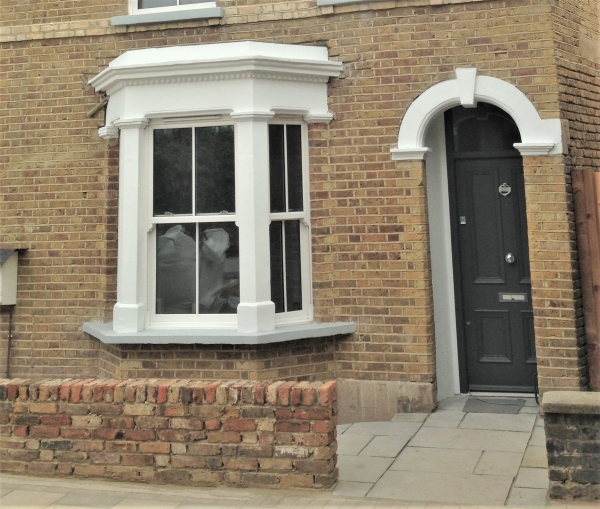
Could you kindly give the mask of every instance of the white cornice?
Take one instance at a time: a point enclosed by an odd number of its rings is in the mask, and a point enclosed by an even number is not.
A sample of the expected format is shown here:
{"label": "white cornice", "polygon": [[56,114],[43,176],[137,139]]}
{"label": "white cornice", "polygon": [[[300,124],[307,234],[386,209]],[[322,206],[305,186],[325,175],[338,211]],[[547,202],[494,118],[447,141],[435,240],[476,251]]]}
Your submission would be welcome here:
{"label": "white cornice", "polygon": [[392,160],[398,161],[413,160],[425,160],[432,149],[425,147],[416,147],[414,148],[401,148],[403,149],[394,148],[390,150],[391,154]]}
{"label": "white cornice", "polygon": [[548,155],[554,147],[556,145],[553,143],[515,143],[514,146],[520,152],[522,156],[539,156]]}
{"label": "white cornice", "polygon": [[105,126],[98,129],[98,134],[101,138],[106,140],[113,139],[117,139],[119,136],[119,130],[117,127],[113,126]]}
{"label": "white cornice", "polygon": [[89,81],[96,91],[104,91],[110,95],[126,86],[153,85],[194,82],[245,79],[260,79],[325,83],[332,77],[338,77],[343,69],[343,63],[328,60],[326,48],[247,42],[222,44],[175,47],[130,51],[115,60],[103,71]]}

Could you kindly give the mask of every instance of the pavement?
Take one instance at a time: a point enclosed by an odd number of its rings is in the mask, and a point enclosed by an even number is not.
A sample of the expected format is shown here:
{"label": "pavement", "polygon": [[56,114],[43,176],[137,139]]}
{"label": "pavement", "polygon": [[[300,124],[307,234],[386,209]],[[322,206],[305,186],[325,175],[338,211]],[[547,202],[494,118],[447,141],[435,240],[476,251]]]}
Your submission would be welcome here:
{"label": "pavement", "polygon": [[[398,414],[389,422],[361,423],[338,426],[340,480],[332,491],[327,492],[233,488],[204,488],[151,485],[90,479],[48,478],[0,474],[0,509],[258,509],[266,508],[289,509],[374,509],[487,508],[512,506],[529,507],[551,506],[557,509],[599,509],[597,504],[550,502],[547,497],[548,484],[544,429],[537,404],[530,398],[516,414],[463,412],[467,396],[456,396],[440,403],[439,410],[432,414]],[[486,401],[495,401],[487,396]]]}

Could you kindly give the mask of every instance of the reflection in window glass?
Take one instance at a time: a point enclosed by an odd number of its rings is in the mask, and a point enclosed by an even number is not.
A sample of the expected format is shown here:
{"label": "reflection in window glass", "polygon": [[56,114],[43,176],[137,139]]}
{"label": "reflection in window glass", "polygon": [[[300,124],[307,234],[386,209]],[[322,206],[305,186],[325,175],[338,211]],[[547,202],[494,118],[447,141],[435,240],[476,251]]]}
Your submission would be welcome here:
{"label": "reflection in window glass", "polygon": [[521,142],[520,134],[517,126],[513,119],[503,110],[493,105],[486,103],[479,103],[476,108],[455,107],[451,110],[452,122],[454,126],[453,135],[454,152],[477,152],[515,150],[513,144]]}
{"label": "reflection in window glass", "polygon": [[287,159],[288,197],[288,211],[303,211],[302,167],[301,125],[286,125],[287,141]]}
{"label": "reflection in window glass", "polygon": [[301,310],[302,304],[300,225],[300,221],[295,220],[291,221],[273,221],[270,226],[270,250],[271,272],[271,299],[275,305],[276,313]]}
{"label": "reflection in window glass", "polygon": [[271,212],[286,212],[285,182],[285,157],[284,134],[284,125],[269,125],[269,150],[270,172],[270,196]]}
{"label": "reflection in window glass", "polygon": [[161,224],[157,226],[156,259],[156,314],[196,314],[196,224],[175,225]]}
{"label": "reflection in window glass", "polygon": [[302,161],[301,125],[287,125],[271,124],[269,128],[270,191],[271,213],[299,211],[303,211]]}
{"label": "reflection in window glass", "polygon": [[232,125],[223,126],[199,127],[195,129],[196,171],[196,214],[219,213],[235,213],[235,165],[234,142],[234,129]]}
{"label": "reflection in window glass", "polygon": [[182,214],[192,214],[192,129],[156,129],[153,133],[153,176],[154,180],[153,203],[154,216]]}
{"label": "reflection in window glass", "polygon": [[199,223],[199,284],[198,288],[199,314],[224,314],[236,313],[239,302],[239,236],[237,226],[232,222],[222,223]]}
{"label": "reflection in window glass", "polygon": [[[239,238],[238,229],[233,221],[221,223],[207,223],[170,225],[162,224],[157,225],[156,278],[156,314],[212,314],[235,313],[239,302]],[[195,262],[198,252],[198,263]]]}

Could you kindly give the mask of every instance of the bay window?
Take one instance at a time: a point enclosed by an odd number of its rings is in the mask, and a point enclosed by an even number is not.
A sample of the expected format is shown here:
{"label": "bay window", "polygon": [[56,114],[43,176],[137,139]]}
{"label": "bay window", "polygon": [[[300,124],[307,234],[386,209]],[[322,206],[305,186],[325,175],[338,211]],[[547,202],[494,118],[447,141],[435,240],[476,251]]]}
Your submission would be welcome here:
{"label": "bay window", "polygon": [[327,80],[341,72],[342,64],[327,60],[327,48],[246,42],[126,51],[90,82],[109,96],[106,125],[98,130],[103,139],[119,138],[119,200],[117,298],[111,324],[86,323],[83,330],[107,343],[157,343],[262,343],[353,332],[353,323],[313,324],[311,282],[307,123],[331,121],[332,116],[327,109]]}

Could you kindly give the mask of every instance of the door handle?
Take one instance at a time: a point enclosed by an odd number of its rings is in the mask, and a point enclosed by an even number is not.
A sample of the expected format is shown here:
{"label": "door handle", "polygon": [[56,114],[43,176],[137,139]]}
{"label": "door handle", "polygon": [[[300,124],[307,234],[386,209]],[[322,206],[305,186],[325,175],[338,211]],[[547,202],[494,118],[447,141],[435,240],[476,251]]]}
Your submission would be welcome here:
{"label": "door handle", "polygon": [[505,259],[508,264],[511,264],[515,262],[515,258],[513,254],[512,253],[508,253],[507,255],[506,253]]}

